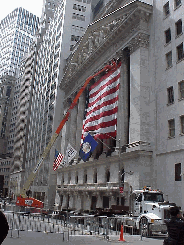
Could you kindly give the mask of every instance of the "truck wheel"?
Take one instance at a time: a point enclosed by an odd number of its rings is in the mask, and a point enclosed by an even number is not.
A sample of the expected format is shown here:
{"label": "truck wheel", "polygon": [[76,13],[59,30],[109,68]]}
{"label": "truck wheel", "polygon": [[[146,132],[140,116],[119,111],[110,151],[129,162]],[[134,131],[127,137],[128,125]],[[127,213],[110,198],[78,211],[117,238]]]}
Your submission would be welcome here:
{"label": "truck wheel", "polygon": [[140,236],[142,234],[143,237],[147,237],[150,236],[149,227],[149,223],[146,217],[142,217],[139,223],[139,228],[140,226],[139,232],[140,230]]}

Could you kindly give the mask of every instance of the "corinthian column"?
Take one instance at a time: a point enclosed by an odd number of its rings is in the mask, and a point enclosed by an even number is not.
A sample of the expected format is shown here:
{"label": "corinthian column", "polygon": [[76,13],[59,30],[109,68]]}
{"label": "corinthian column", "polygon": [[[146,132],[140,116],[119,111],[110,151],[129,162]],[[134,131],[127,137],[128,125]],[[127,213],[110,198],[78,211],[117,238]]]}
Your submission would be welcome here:
{"label": "corinthian column", "polygon": [[118,109],[117,128],[117,140],[121,140],[120,141],[121,146],[122,146],[128,143],[129,129],[129,77],[128,73],[129,69],[129,55],[128,50],[125,50],[120,53],[121,58],[121,63],[120,84],[119,96]]}
{"label": "corinthian column", "polygon": [[71,145],[75,148],[76,148],[76,138],[77,122],[77,112],[78,110],[77,105],[72,109],[71,113],[70,126],[70,136],[69,141]]}
{"label": "corinthian column", "polygon": [[78,102],[78,109],[77,120],[76,127],[77,125],[76,132],[76,150],[79,151],[81,142],[82,129],[84,116],[85,104],[85,90],[81,95]]}

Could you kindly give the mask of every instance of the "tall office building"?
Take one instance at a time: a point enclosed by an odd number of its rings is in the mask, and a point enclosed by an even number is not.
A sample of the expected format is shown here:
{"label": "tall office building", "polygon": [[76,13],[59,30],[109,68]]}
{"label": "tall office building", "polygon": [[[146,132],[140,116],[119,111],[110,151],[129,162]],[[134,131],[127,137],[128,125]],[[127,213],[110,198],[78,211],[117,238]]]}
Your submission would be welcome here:
{"label": "tall office building", "polygon": [[[0,88],[1,92],[0,99],[0,136],[1,148],[2,160],[1,165],[3,166],[6,162],[10,163],[10,161],[12,165],[13,160],[14,140],[16,123],[17,121],[17,115],[19,104],[19,97],[21,77],[20,65],[24,57],[29,51],[29,49],[32,44],[35,37],[36,32],[38,31],[39,19],[34,15],[22,8],[17,8],[7,16],[0,22],[0,81],[1,79]],[[6,183],[6,194],[9,180],[5,175]],[[8,161],[3,160],[8,158],[11,157]]]}
{"label": "tall office building", "polygon": [[19,67],[20,62],[25,53],[28,53],[29,48],[38,29],[39,21],[38,17],[37,17],[26,10],[22,8],[17,8],[7,16],[0,22],[0,51],[1,49],[0,56],[0,76],[7,73],[14,76],[16,73],[16,71]]}
{"label": "tall office building", "polygon": [[[48,142],[58,126],[63,114],[59,113],[63,96],[60,92],[58,85],[58,82],[63,75],[63,68],[71,52],[74,52],[76,43],[79,42],[91,20],[91,2],[87,0],[80,1],[70,0],[64,1],[46,1],[43,9],[46,13],[42,13],[42,24],[40,29],[39,36],[36,46],[35,59],[35,73],[32,74],[32,94],[30,98],[30,105],[29,122],[27,134],[27,142],[25,156],[25,161],[19,161],[18,152],[17,159],[19,162],[19,169],[26,170],[16,185],[18,193],[20,191],[21,183],[25,183],[29,177],[29,175],[35,166]],[[33,196],[45,202],[45,207],[53,207],[54,203],[56,183],[56,174],[52,168],[54,157],[54,148],[53,148],[40,169],[38,175],[35,179],[33,185],[31,186],[32,196]],[[17,133],[16,137],[17,147],[22,141]],[[49,8],[54,11],[54,15],[49,17]],[[12,183],[19,176],[12,175]],[[48,22],[48,28],[44,28],[44,21]],[[59,139],[54,146],[60,148]]]}

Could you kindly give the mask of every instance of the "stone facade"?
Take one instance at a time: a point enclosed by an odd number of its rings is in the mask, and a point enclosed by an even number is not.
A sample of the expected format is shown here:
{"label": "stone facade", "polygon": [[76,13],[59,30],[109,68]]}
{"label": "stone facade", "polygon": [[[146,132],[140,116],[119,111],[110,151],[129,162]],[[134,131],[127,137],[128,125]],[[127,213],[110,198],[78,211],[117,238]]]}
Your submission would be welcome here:
{"label": "stone facade", "polygon": [[[117,130],[117,138],[116,150],[107,159],[103,151],[98,160],[92,157],[85,163],[76,159],[69,167],[60,167],[57,176],[57,184],[56,207],[63,208],[90,210],[99,207],[110,208],[111,205],[120,203],[128,205],[131,191],[148,185],[160,189],[164,192],[165,198],[184,208],[183,176],[183,157],[183,134],[182,117],[183,99],[181,85],[183,81],[183,60],[178,48],[182,43],[183,34],[175,35],[178,21],[183,19],[183,2],[176,7],[176,1],[169,1],[169,12],[165,5],[166,1],[154,1],[121,1],[120,7],[101,17],[89,26],[77,49],[67,64],[63,78],[60,84],[61,90],[65,92],[65,101],[64,105],[65,111],[68,107],[68,101],[72,100],[75,94],[81,87],[86,79],[102,68],[114,58],[122,60],[121,73],[121,85],[120,89]],[[80,146],[80,138],[82,127],[82,112],[84,108],[84,97],[81,97],[75,110],[71,112],[71,116],[62,132],[61,152],[65,153],[67,143],[76,136],[73,146],[78,150]],[[124,193],[119,195],[120,175],[124,170]],[[170,27],[172,40],[166,44],[166,31]],[[174,101],[167,103],[170,99],[169,90],[173,86]],[[168,66],[168,52],[172,51],[172,65]],[[123,146],[124,151],[118,155],[118,145]],[[174,126],[169,126],[170,119],[175,122]]]}
{"label": "stone facade", "polygon": [[[109,208],[114,204],[120,204],[129,205],[129,195],[132,189],[140,188],[146,185],[153,185],[153,179],[150,173],[153,171],[152,160],[153,162],[153,153],[149,143],[149,136],[147,132],[148,124],[146,114],[150,111],[146,108],[147,98],[145,92],[149,86],[147,67],[149,42],[149,24],[153,9],[151,5],[136,1],[125,5],[91,24],[88,28],[76,51],[71,58],[60,85],[61,90],[65,92],[65,101],[71,101],[86,79],[104,66],[109,61],[113,59],[121,59],[121,73],[120,84],[121,82],[119,101],[116,147],[125,145],[128,147],[125,153],[118,154],[118,149],[108,157],[105,156],[105,148],[97,161],[92,155],[88,162],[74,160],[73,164],[67,167],[59,167],[57,178],[57,185],[56,206],[63,208],[89,210],[97,208]],[[71,112],[71,116],[62,133],[61,151],[63,154],[69,141],[78,150],[80,147],[80,140],[82,129],[82,117],[85,103],[84,94],[79,100],[78,104],[75,109]],[[124,173],[124,194],[119,194],[120,178],[120,173]],[[64,103],[65,111],[69,103]],[[133,142],[138,142],[134,145],[129,143]],[[140,110],[145,107],[145,111]]]}

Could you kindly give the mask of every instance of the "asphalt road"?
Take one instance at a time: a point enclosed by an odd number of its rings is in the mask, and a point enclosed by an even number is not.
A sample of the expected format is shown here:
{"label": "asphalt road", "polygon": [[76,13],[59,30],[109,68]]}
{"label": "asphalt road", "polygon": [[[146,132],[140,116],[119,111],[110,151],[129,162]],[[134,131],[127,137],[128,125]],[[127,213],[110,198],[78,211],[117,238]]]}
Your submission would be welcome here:
{"label": "asphalt road", "polygon": [[156,245],[154,244],[159,245],[163,244],[163,237],[162,239],[144,238],[144,236],[142,242],[140,236],[123,235],[126,241],[127,242],[118,241],[120,237],[116,236],[110,236],[110,241],[107,241],[100,237],[86,235],[82,236],[70,236],[68,242],[68,235],[66,232],[65,237],[65,241],[63,241],[63,236],[62,234],[54,233],[48,233],[48,234],[40,232],[24,231],[20,231],[20,235],[21,236],[17,237],[18,233],[17,231],[13,231],[12,235],[13,237],[11,239],[11,231],[9,231],[9,233],[7,237],[2,244],[5,245],[17,245],[21,244],[28,245],[33,245],[35,244],[40,245],[44,244],[45,245],[105,245],[110,244],[108,245],[126,244],[135,245],[133,244],[140,245],[145,245],[149,244]]}

